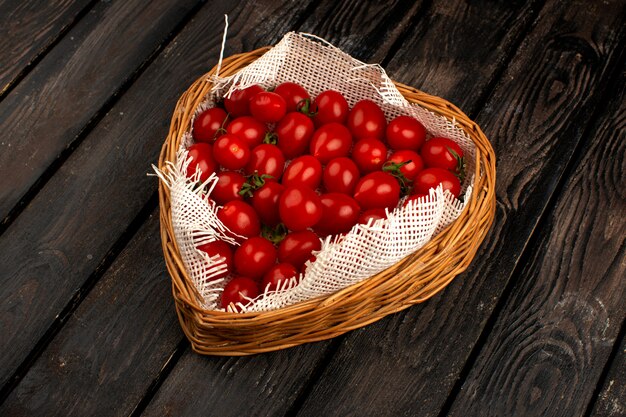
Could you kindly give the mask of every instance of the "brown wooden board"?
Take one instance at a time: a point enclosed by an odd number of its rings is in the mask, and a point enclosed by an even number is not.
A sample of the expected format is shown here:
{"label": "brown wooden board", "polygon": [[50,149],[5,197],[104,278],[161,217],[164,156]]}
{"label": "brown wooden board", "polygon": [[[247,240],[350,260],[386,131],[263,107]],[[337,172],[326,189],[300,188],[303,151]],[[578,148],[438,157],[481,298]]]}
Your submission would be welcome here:
{"label": "brown wooden board", "polygon": [[609,356],[626,313],[626,254],[625,250],[626,224],[626,191],[625,161],[620,157],[626,154],[626,76],[621,76],[619,89],[597,129],[589,134],[588,147],[583,157],[575,162],[576,168],[568,177],[564,187],[560,190],[556,206],[538,229],[538,234],[511,294],[452,407],[451,416],[479,415],[486,416],[518,415],[531,416],[568,416],[583,415]]}
{"label": "brown wooden board", "polygon": [[[176,101],[187,86],[204,73],[217,61],[221,44],[224,13],[231,17],[228,54],[273,43],[292,27],[306,10],[307,2],[299,2],[288,8],[277,2],[269,1],[260,9],[257,1],[243,1],[237,4],[214,1],[206,4],[197,15],[137,80],[62,166],[0,238],[0,310],[3,314],[0,343],[0,382],[4,385],[20,365],[28,367],[29,351],[53,325],[58,325],[58,316],[68,304],[79,303],[110,258],[115,255],[119,244],[131,238],[126,230],[157,190],[157,178],[147,176],[151,163],[156,163]],[[47,380],[50,390],[76,390],[92,400],[90,390],[99,388],[84,382],[74,386],[70,378],[58,380],[59,375],[46,367],[44,360],[37,363],[32,378]],[[153,313],[157,318],[170,311],[171,304],[169,299],[155,300]],[[21,390],[20,386],[9,401],[24,400],[42,393]],[[147,385],[118,386],[120,396],[129,386],[143,394]],[[153,346],[154,350],[167,349],[172,352],[176,346],[163,339],[167,347]],[[101,320],[105,323],[115,306],[101,312]],[[131,354],[136,347],[131,342],[124,347],[129,350],[129,358],[142,359]],[[152,262],[161,264],[162,253],[154,253]],[[126,323],[131,329],[136,325],[131,315]],[[116,363],[107,362],[98,365],[103,369]]]}
{"label": "brown wooden board", "polygon": [[591,417],[623,417],[626,413],[626,338],[622,337],[621,342],[617,348],[617,352],[598,397],[591,412]]}
{"label": "brown wooden board", "polygon": [[11,396],[0,408],[0,414],[6,416],[28,415],[35,416],[126,416],[139,401],[145,388],[159,371],[182,336],[174,308],[169,277],[162,259],[159,232],[158,210],[151,217],[94,288],[86,299],[72,315],[59,337],[55,338],[45,352]]}
{"label": "brown wooden board", "polygon": [[14,84],[25,71],[40,56],[73,24],[78,17],[90,7],[91,0],[61,0],[44,2],[33,0],[0,2],[0,98]]}
{"label": "brown wooden board", "polygon": [[[577,145],[583,139],[583,131],[607,87],[608,70],[622,59],[624,3],[617,1],[591,7],[587,2],[579,1],[566,4],[551,0],[542,10],[533,30],[517,49],[516,55],[502,76],[495,90],[476,119],[494,145],[498,157],[497,204],[496,221],[485,243],[467,272],[458,277],[445,291],[424,304],[395,315],[346,336],[301,409],[301,416],[336,415],[445,415],[444,404],[509,279],[524,248]],[[478,75],[475,80],[461,84],[462,90],[440,83],[439,93],[472,109],[473,88],[481,89],[481,79]],[[486,18],[487,7],[474,11],[478,19]],[[414,58],[425,63],[433,61],[433,55]],[[466,20],[473,3],[458,16]],[[478,48],[482,42],[474,40],[467,49]],[[491,31],[476,29],[476,34],[483,37]],[[428,50],[446,50],[445,46],[431,46]],[[428,85],[417,82],[417,86],[429,91]],[[441,42],[455,43],[449,38],[442,37]],[[476,59],[484,66],[490,59]],[[447,20],[455,13],[443,14]],[[455,32],[451,21],[450,34]]]}
{"label": "brown wooden board", "polygon": [[37,181],[45,181],[41,174],[78,139],[88,123],[97,117],[102,108],[134,74],[200,0],[159,0],[153,1],[131,0],[119,2],[100,2],[90,10],[0,104],[0,222],[6,222],[9,213]]}

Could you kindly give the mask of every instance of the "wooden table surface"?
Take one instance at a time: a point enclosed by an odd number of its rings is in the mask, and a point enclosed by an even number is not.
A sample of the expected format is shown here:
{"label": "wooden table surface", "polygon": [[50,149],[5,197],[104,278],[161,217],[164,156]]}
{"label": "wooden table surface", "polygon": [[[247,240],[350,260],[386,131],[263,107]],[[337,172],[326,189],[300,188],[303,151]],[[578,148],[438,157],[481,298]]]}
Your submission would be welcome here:
{"label": "wooden table surface", "polygon": [[[0,3],[0,416],[569,416],[625,416],[626,216],[626,70],[625,66],[626,4],[625,0],[466,1],[338,1],[60,0],[5,0]],[[272,353],[243,358],[203,357],[192,352],[178,324],[160,245],[156,178],[147,176],[165,138],[175,101],[190,83],[218,62],[225,13],[230,19],[226,56],[276,43],[288,30],[318,34],[362,61],[382,64],[393,79],[443,97],[459,106],[482,127],[497,153],[497,211],[494,225],[469,269],[438,295],[424,303],[337,338]]]}

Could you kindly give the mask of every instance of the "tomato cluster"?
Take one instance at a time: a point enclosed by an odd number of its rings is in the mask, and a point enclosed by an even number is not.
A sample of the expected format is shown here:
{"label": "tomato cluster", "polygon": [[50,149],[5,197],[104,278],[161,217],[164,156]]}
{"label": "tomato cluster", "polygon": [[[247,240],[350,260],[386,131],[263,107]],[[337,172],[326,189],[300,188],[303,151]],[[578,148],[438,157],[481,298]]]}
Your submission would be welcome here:
{"label": "tomato cluster", "polygon": [[386,218],[386,209],[394,209],[406,194],[411,200],[427,194],[429,189],[440,184],[458,198],[464,171],[462,149],[452,140],[440,137],[427,138],[426,128],[417,120],[408,116],[399,116],[388,122],[381,108],[371,100],[361,100],[351,108],[341,93],[330,90],[322,92],[313,99],[303,87],[286,81],[270,92],[257,85],[236,91],[216,106],[200,113],[194,120],[192,133],[196,143],[188,149],[191,162],[186,175],[191,176],[198,171],[202,182],[215,172],[218,179],[210,196],[220,207],[217,216],[240,242],[236,250],[223,242],[212,242],[198,248],[224,263],[225,272],[218,277],[233,276],[224,289],[221,302],[223,307],[255,297],[263,290],[275,291],[284,281],[302,273],[306,263],[321,246],[320,237],[347,233],[356,223],[365,223]]}

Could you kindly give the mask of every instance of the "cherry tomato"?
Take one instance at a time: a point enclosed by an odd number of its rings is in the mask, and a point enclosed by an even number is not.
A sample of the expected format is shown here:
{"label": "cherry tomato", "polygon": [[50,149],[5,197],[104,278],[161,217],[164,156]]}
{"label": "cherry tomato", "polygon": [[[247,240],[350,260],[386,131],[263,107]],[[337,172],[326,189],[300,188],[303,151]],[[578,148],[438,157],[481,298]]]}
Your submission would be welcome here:
{"label": "cherry tomato", "polygon": [[194,119],[192,132],[194,140],[201,142],[212,142],[215,138],[219,130],[224,128],[228,115],[223,109],[215,107],[202,112]]}
{"label": "cherry tomato", "polygon": [[281,184],[274,181],[266,181],[265,184],[255,191],[254,191],[251,202],[261,221],[268,226],[275,226],[280,222],[279,209],[279,199],[285,187]]}
{"label": "cherry tomato", "polygon": [[355,189],[354,198],[363,209],[388,208],[395,208],[399,202],[400,194],[400,187],[397,180],[389,173],[379,171],[368,174],[361,178]]}
{"label": "cherry tomato", "polygon": [[279,212],[281,220],[288,229],[294,231],[301,231],[313,226],[318,223],[322,215],[322,204],[317,194],[310,187],[300,185],[286,188],[279,200]]}
{"label": "cherry tomato", "polygon": [[339,193],[329,193],[321,196],[320,199],[323,207],[322,212],[322,217],[315,227],[315,231],[321,236],[333,235],[350,231],[357,222],[359,216],[360,208],[357,202],[351,197],[345,194]]}
{"label": "cherry tomato", "polygon": [[352,152],[352,157],[362,174],[380,170],[385,162],[387,155],[387,149],[383,142],[374,138],[365,138],[360,140],[356,143]]}
{"label": "cherry tomato", "polygon": [[458,178],[451,172],[442,168],[427,168],[418,173],[414,181],[414,194],[427,194],[430,188],[435,188],[440,184],[442,184],[444,191],[449,190],[455,197],[459,196],[461,187]]}
{"label": "cherry tomato", "polygon": [[243,168],[248,162],[250,158],[250,151],[245,141],[234,135],[225,134],[216,140],[213,146],[213,155],[215,160],[225,168],[228,169],[235,170]]}
{"label": "cherry tomato", "polygon": [[422,159],[418,153],[410,150],[395,151],[388,159],[386,166],[398,166],[404,164],[398,168],[399,172],[403,174],[406,179],[413,181],[416,176],[424,167]]}
{"label": "cherry tomato", "polygon": [[284,281],[286,281],[296,276],[298,272],[295,267],[288,263],[279,263],[268,270],[265,274],[263,278],[261,287],[262,291],[276,291],[284,285]]}
{"label": "cherry tomato", "polygon": [[282,263],[288,263],[292,265],[297,269],[300,270],[305,263],[312,255],[312,251],[319,251],[321,248],[321,242],[314,232],[308,231],[295,232],[289,233],[280,244],[278,248],[278,260]]}
{"label": "cherry tomato", "polygon": [[337,192],[352,195],[355,187],[360,177],[358,168],[352,160],[346,157],[339,157],[331,160],[326,166],[323,173],[323,183],[327,192]]}
{"label": "cherry tomato", "polygon": [[262,237],[256,236],[250,238],[244,242],[236,250],[234,256],[234,266],[237,273],[247,276],[253,279],[260,279],[274,264],[277,257],[277,253],[272,243]]}
{"label": "cherry tomato", "polygon": [[226,131],[229,134],[234,135],[245,141],[249,148],[251,149],[263,142],[266,134],[266,126],[262,123],[250,116],[243,116],[235,119],[228,124]]}
{"label": "cherry tomato", "polygon": [[192,158],[187,170],[187,176],[190,177],[194,175],[199,169],[200,173],[200,181],[203,182],[207,180],[210,176],[213,173],[219,168],[213,156],[213,153],[211,145],[204,143],[197,143],[188,147],[188,157]]}
{"label": "cherry tomato", "polygon": [[233,253],[229,245],[225,242],[218,240],[200,245],[196,248],[208,254],[215,262],[213,266],[214,267],[218,265],[224,264],[226,267],[225,271],[211,278],[211,281],[219,279],[224,277],[233,271]]}
{"label": "cherry tomato", "polygon": [[243,196],[240,195],[239,192],[246,181],[245,177],[237,172],[228,171],[224,171],[217,174],[218,180],[210,196],[218,205],[223,205],[228,202],[234,200],[243,200]]}
{"label": "cherry tomato", "polygon": [[316,97],[312,107],[316,114],[314,118],[315,125],[319,127],[325,124],[332,123],[336,123],[345,124],[349,111],[349,105],[341,93],[333,90],[329,90],[322,92]]}
{"label": "cherry tomato", "polygon": [[450,139],[441,137],[435,137],[425,142],[420,151],[425,165],[430,168],[434,167],[446,169],[459,174],[463,168],[463,163],[462,159],[464,155],[463,151],[458,144]]}
{"label": "cherry tomato", "polygon": [[285,116],[287,109],[285,100],[278,94],[271,92],[264,91],[254,95],[250,99],[250,111],[253,117],[262,122],[267,123],[274,123],[279,121]]}
{"label": "cherry tomato", "polygon": [[260,175],[270,175],[276,180],[280,179],[284,169],[285,159],[279,148],[271,144],[261,144],[254,148],[251,152],[249,161],[245,168],[246,174],[252,174],[256,172]]}
{"label": "cherry tomato", "polygon": [[218,210],[217,215],[218,219],[232,232],[245,237],[257,236],[260,232],[260,224],[258,216],[252,207],[243,201],[233,200],[225,204],[222,208]]}
{"label": "cherry tomato", "polygon": [[372,209],[364,211],[358,218],[358,223],[367,225],[369,221],[372,221],[372,225],[376,221],[382,219],[386,219],[387,215],[385,209],[379,209]]}
{"label": "cherry tomato", "polygon": [[319,159],[322,164],[328,163],[331,159],[339,157],[348,156],[352,143],[352,136],[349,130],[344,125],[337,123],[328,123],[316,130],[310,143],[310,153],[314,156]]}
{"label": "cherry tomato", "polygon": [[421,193],[419,194],[414,194],[410,196],[405,200],[404,205],[404,206],[408,205],[411,201],[417,201],[421,198],[426,197],[428,197],[428,194]]}
{"label": "cherry tomato", "polygon": [[300,102],[305,99],[309,99],[311,97],[308,93],[303,87],[298,84],[291,82],[285,82],[280,84],[274,89],[274,93],[278,94],[285,100],[287,107],[287,112],[293,112],[297,111],[297,107]]}
{"label": "cherry tomato", "polygon": [[322,174],[322,166],[318,159],[311,155],[305,155],[292,160],[285,170],[282,180],[282,184],[286,186],[304,185],[314,190],[318,188],[321,182]]}
{"label": "cherry tomato", "polygon": [[392,149],[397,150],[411,150],[418,151],[426,139],[426,129],[419,121],[412,117],[408,116],[398,116],[391,121],[387,127],[386,134],[387,142]]}
{"label": "cherry tomato", "polygon": [[301,113],[296,112],[292,112],[287,114],[277,125],[275,131],[278,139],[277,144],[287,159],[291,159],[303,154],[307,151],[312,137],[315,130],[312,120],[307,116]]}
{"label": "cherry tomato", "polygon": [[381,108],[374,102],[366,99],[358,102],[354,105],[348,116],[347,125],[355,138],[360,139],[371,137],[382,140],[384,136],[387,124],[385,116]]}
{"label": "cherry tomato", "polygon": [[246,277],[235,277],[226,285],[222,293],[221,304],[222,308],[226,309],[232,303],[235,311],[242,311],[235,303],[240,303],[244,305],[248,304],[248,299],[256,298],[259,294],[258,284],[250,278]]}
{"label": "cherry tomato", "polygon": [[264,90],[260,85],[253,85],[244,89],[235,91],[231,94],[229,98],[224,98],[224,105],[227,111],[232,117],[236,117],[250,115],[249,101],[251,97]]}

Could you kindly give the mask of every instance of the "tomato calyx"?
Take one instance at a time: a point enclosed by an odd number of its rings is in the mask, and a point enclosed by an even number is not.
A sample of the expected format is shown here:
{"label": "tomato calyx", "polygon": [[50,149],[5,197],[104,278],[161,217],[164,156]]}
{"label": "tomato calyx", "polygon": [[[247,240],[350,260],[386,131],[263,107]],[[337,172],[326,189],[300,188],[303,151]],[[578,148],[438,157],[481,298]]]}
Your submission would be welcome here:
{"label": "tomato calyx", "polygon": [[269,144],[276,145],[278,142],[278,137],[276,133],[272,132],[267,132],[263,140],[264,145],[265,144]]}
{"label": "tomato calyx", "polygon": [[313,110],[312,101],[310,98],[306,98],[299,101],[296,107],[296,111],[302,113],[307,116],[312,118],[316,116],[318,112]]}
{"label": "tomato calyx", "polygon": [[382,168],[382,171],[387,172],[396,178],[398,181],[403,195],[408,193],[410,190],[412,182],[402,173],[400,169],[404,166],[408,164],[412,163],[412,160],[408,160],[397,163],[392,161],[386,161]]}
{"label": "tomato calyx", "polygon": [[462,184],[465,178],[466,170],[465,158],[460,156],[458,153],[451,148],[447,146],[447,149],[457,161],[457,166],[455,172],[454,172],[457,177]]}
{"label": "tomato calyx", "polygon": [[275,227],[271,227],[267,225],[262,225],[261,236],[276,245],[281,243],[287,235],[288,231],[286,227],[283,223],[278,223]]}
{"label": "tomato calyx", "polygon": [[275,178],[271,175],[265,174],[259,175],[257,170],[253,174],[248,176],[246,181],[241,188],[238,194],[244,197],[252,197],[253,192],[265,185],[265,180]]}

